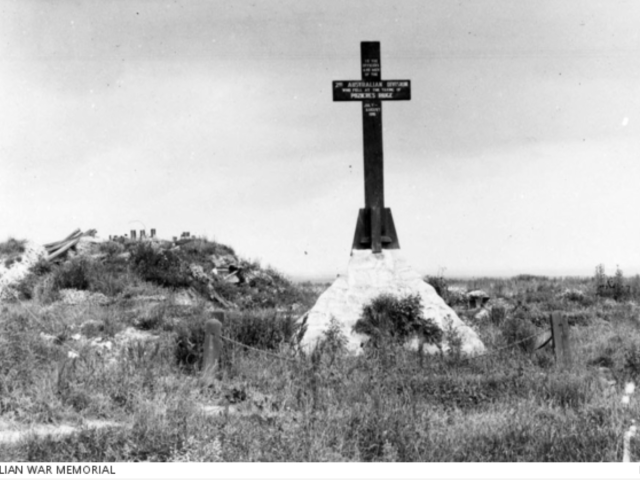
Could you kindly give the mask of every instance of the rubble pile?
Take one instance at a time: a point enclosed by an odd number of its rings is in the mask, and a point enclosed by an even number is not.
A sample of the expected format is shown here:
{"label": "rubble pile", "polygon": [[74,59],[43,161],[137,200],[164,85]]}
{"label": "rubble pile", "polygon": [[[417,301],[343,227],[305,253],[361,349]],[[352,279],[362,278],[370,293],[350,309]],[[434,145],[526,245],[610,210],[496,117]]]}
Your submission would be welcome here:
{"label": "rubble pile", "polygon": [[[77,229],[63,239],[40,246],[28,242],[24,253],[12,260],[11,269],[0,264],[0,298],[9,299],[23,294],[23,299],[29,299],[46,278],[57,285],[55,299],[65,304],[105,304],[114,301],[114,296],[121,295],[131,298],[140,290],[139,282],[146,282],[187,295],[192,299],[200,297],[223,309],[262,308],[288,308],[297,303],[297,288],[288,280],[272,270],[238,257],[231,248],[202,238],[190,237],[172,241],[149,237],[133,240],[120,238],[105,240],[96,237],[96,230],[84,231]],[[31,283],[28,287],[7,290],[7,285],[15,286],[21,282]],[[45,268],[32,269],[38,261],[42,261]],[[76,283],[77,275],[83,278]],[[152,293],[140,291],[141,295]]]}

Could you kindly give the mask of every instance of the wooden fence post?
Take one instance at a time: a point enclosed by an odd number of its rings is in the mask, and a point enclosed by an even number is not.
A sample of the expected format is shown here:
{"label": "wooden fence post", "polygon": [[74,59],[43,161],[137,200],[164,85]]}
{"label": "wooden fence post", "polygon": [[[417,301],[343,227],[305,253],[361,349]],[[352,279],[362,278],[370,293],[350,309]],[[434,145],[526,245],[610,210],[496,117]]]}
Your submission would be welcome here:
{"label": "wooden fence post", "polygon": [[563,368],[570,368],[572,362],[570,345],[568,321],[565,317],[556,312],[551,315],[552,335],[556,362]]}
{"label": "wooden fence post", "polygon": [[222,328],[222,321],[224,321],[224,311],[213,312],[213,317],[205,322],[205,337],[203,357],[202,376],[204,380],[210,383],[214,381],[216,368],[219,364],[222,350],[222,340],[221,336]]}

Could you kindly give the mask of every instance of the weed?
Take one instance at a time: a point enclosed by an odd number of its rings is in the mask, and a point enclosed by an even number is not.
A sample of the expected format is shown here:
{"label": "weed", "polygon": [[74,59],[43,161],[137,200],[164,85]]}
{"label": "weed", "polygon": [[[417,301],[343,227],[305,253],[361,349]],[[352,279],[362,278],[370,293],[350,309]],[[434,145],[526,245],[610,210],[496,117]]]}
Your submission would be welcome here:
{"label": "weed", "polygon": [[444,341],[448,347],[448,353],[450,358],[454,361],[458,361],[462,358],[462,353],[463,339],[458,329],[453,326],[453,322],[449,318],[444,331]]}
{"label": "weed", "polygon": [[328,327],[313,352],[313,357],[316,362],[319,362],[320,357],[327,356],[329,360],[329,365],[331,365],[335,362],[336,358],[346,354],[348,340],[346,336],[343,332],[340,323],[332,316]]}

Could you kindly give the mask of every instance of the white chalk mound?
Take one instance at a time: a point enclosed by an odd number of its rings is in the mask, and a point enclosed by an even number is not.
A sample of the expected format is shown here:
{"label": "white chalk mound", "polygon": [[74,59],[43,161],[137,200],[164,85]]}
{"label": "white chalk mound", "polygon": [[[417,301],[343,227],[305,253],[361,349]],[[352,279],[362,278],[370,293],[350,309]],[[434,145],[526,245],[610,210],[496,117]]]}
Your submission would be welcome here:
{"label": "white chalk mound", "polygon": [[[462,350],[465,354],[473,355],[485,352],[485,347],[474,330],[463,323],[457,315],[435,291],[433,287],[422,280],[418,274],[404,260],[399,250],[384,250],[378,254],[373,254],[371,250],[353,250],[346,274],[341,276],[320,296],[315,305],[307,315],[307,329],[301,343],[303,350],[312,351],[328,329],[332,316],[336,319],[348,341],[347,349],[356,355],[362,352],[362,345],[368,338],[364,335],[355,333],[352,329],[362,313],[363,307],[376,297],[383,293],[401,297],[411,294],[418,294],[422,301],[424,317],[432,320],[444,331],[449,325],[455,329],[462,339]],[[408,344],[410,348],[419,349],[418,339]],[[424,350],[432,353],[436,351],[435,347],[425,345]],[[446,336],[443,345],[443,351],[448,351]]]}

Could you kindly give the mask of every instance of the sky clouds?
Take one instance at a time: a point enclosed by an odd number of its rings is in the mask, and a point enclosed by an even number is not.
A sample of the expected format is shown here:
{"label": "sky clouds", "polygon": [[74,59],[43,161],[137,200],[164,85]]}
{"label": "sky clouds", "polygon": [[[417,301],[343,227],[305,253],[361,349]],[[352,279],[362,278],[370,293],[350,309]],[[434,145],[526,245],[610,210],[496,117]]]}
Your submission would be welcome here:
{"label": "sky clouds", "polygon": [[640,7],[636,2],[505,1],[462,2],[160,1],[6,1],[0,5],[0,186],[0,237],[13,235],[45,242],[60,238],[77,227],[96,228],[104,236],[147,226],[168,237],[187,230],[231,244],[241,253],[297,276],[334,275],[345,268],[358,210],[363,204],[361,105],[331,102],[331,80],[359,78],[359,42],[381,40],[382,78],[412,79],[412,101],[383,104],[386,200],[393,210],[402,248],[418,270],[463,275],[535,273],[590,274],[597,262],[640,274],[640,228],[634,225],[635,205],[639,205],[640,91],[639,35]]}

